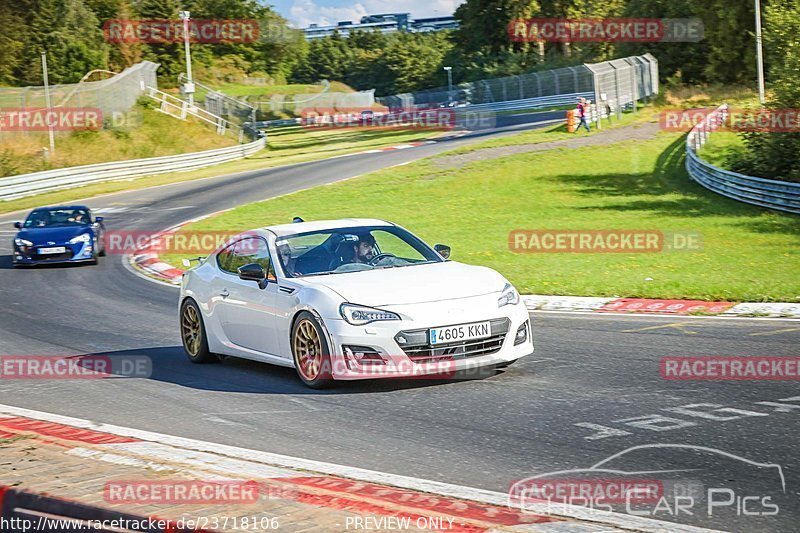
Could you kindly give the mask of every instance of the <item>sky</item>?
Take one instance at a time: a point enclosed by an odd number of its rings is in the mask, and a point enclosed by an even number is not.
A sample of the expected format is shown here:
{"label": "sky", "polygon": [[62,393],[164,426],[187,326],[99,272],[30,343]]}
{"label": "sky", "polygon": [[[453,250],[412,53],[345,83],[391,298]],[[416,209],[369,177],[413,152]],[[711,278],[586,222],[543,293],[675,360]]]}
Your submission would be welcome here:
{"label": "sky", "polygon": [[311,0],[266,0],[266,4],[271,4],[276,11],[298,28],[307,27],[310,23],[325,24],[334,24],[339,21],[346,20],[358,22],[362,16],[369,14],[408,12],[415,18],[452,15],[456,8],[464,0]]}

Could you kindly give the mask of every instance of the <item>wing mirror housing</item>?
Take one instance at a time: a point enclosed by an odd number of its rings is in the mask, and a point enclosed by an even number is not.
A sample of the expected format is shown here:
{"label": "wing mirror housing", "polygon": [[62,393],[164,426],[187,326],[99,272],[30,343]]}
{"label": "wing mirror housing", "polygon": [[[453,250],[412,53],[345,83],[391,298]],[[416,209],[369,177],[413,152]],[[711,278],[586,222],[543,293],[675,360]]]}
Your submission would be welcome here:
{"label": "wing mirror housing", "polygon": [[15,222],[14,223],[14,227],[18,229],[22,229],[22,222],[18,221],[17,221]]}
{"label": "wing mirror housing", "polygon": [[105,219],[101,216],[97,216],[96,218],[95,216],[95,222],[98,223],[102,222]]}
{"label": "wing mirror housing", "polygon": [[451,252],[451,247],[443,244],[437,244],[433,247],[435,251],[446,260],[450,258]]}
{"label": "wing mirror housing", "polygon": [[251,263],[238,268],[237,271],[240,279],[250,281],[256,281],[260,289],[266,288],[268,282],[265,270],[262,266],[256,263]]}

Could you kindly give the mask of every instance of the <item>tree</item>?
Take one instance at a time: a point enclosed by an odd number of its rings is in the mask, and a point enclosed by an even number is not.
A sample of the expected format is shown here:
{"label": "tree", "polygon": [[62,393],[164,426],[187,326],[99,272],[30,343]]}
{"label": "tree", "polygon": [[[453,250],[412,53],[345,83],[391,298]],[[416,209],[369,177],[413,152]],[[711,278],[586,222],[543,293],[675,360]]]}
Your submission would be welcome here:
{"label": "tree", "polygon": [[[627,43],[622,45],[619,52],[623,55],[639,55],[649,52],[658,58],[660,77],[665,80],[674,76],[686,83],[697,83],[706,81],[709,50],[709,42],[707,38],[697,42]],[[639,18],[649,17],[662,18],[678,18],[707,17],[712,14],[702,8],[701,4],[693,0],[672,0],[668,2],[661,0],[628,0],[624,13],[624,17]],[[703,20],[706,28],[714,23],[709,20]]]}
{"label": "tree", "polygon": [[[166,42],[164,43],[150,43],[145,47],[144,58],[160,64],[159,75],[169,79],[168,84],[176,83],[178,74],[186,69],[183,51],[183,43]],[[141,0],[135,5],[134,18],[146,20],[178,20],[178,14],[183,8],[180,0]]]}
{"label": "tree", "polygon": [[4,28],[4,32],[0,32],[0,84],[7,85],[13,84],[16,80],[15,72],[22,60],[21,54],[27,39],[27,27],[21,12],[17,10],[10,4],[2,3],[0,7],[0,28]]}
{"label": "tree", "polygon": [[751,0],[739,2],[731,2],[727,0],[708,0],[702,4],[701,13],[705,23],[705,34],[708,45],[708,56],[705,71],[706,78],[711,82],[720,83],[751,83],[755,78],[754,4]]}
{"label": "tree", "polygon": [[48,53],[48,72],[51,83],[66,83],[78,81],[89,71],[106,67],[108,56],[108,47],[104,41],[96,15],[80,0],[37,0],[31,3],[32,8],[26,21],[30,30],[21,54],[23,58],[16,72],[16,76],[21,83],[29,85],[41,85],[43,80],[39,59],[42,50]]}
{"label": "tree", "polygon": [[[797,109],[800,105],[800,5],[794,0],[773,0],[764,13],[764,46],[770,66],[768,73],[771,89],[771,97],[768,103],[769,109]],[[797,158],[800,153],[800,133],[788,132],[752,132],[743,134],[746,150],[729,161],[734,170],[745,173],[768,178],[777,178],[800,182],[800,163]]]}

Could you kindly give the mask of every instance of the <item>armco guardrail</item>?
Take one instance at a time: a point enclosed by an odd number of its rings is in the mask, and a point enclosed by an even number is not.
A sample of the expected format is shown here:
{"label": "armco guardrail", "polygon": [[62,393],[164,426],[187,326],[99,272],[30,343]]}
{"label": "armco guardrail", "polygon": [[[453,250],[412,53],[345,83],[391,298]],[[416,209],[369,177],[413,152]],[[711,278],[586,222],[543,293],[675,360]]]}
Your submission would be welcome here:
{"label": "armco guardrail", "polygon": [[540,109],[550,107],[558,107],[566,105],[575,105],[578,98],[592,98],[595,94],[591,92],[582,92],[578,93],[573,93],[549,96],[538,97],[520,100],[514,100],[470,105],[463,108],[457,108],[458,110],[469,111],[489,111],[493,112],[522,110],[529,109]]}
{"label": "armco guardrail", "polygon": [[9,177],[0,179],[0,200],[11,200],[44,192],[65,189],[100,182],[139,177],[157,174],[192,170],[247,157],[266,147],[266,139],[262,138],[250,143],[206,151],[159,157],[105,163],[57,169]]}
{"label": "armco guardrail", "polygon": [[689,132],[686,141],[686,169],[690,176],[702,186],[714,192],[739,201],[762,207],[796,214],[800,214],[800,183],[773,180],[749,176],[718,168],[704,161],[696,153],[707,141],[712,132],[726,122],[728,111],[728,105],[724,104],[708,115]]}

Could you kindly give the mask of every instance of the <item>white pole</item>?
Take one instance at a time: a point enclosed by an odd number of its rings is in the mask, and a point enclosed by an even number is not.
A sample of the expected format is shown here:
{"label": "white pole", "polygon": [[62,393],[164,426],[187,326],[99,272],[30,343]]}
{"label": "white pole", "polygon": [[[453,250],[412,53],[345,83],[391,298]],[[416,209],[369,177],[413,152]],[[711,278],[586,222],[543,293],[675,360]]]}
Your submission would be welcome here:
{"label": "white pole", "polygon": [[46,106],[48,111],[47,121],[49,134],[50,156],[54,154],[55,150],[54,139],[54,134],[51,116],[50,117],[52,111],[50,94],[49,89],[49,84],[46,55],[46,52],[42,52],[41,56],[42,60],[43,79],[44,81]]}
{"label": "white pole", "polygon": [[450,66],[446,66],[442,68],[447,71],[448,77],[448,106],[452,101],[452,67]]}
{"label": "white pole", "polygon": [[760,0],[755,0],[755,14],[756,36],[757,69],[758,79],[759,100],[761,105],[764,106],[765,102],[765,94],[764,71],[763,62],[762,37],[760,7]]}
{"label": "white pole", "polygon": [[184,35],[185,55],[187,78],[186,89],[189,106],[193,106],[194,100],[193,93],[194,95],[194,88],[192,74],[190,47],[190,35],[189,31],[190,11],[181,11],[179,16],[183,19],[184,25]]}

